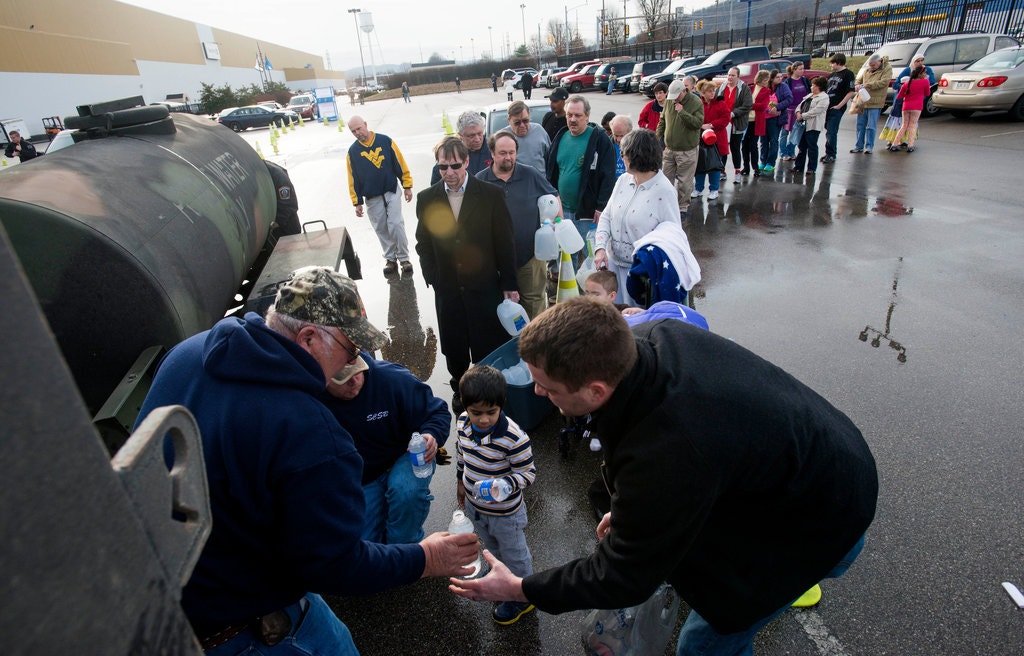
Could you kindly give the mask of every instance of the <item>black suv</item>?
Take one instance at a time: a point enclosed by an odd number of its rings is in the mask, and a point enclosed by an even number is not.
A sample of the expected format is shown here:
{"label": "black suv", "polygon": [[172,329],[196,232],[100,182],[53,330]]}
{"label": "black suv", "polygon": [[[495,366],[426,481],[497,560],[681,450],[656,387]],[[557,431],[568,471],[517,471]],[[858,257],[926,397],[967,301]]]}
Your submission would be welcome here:
{"label": "black suv", "polygon": [[700,79],[710,80],[717,75],[726,74],[731,67],[743,63],[770,59],[770,54],[768,48],[763,46],[751,46],[720,50],[709,56],[700,64],[683,67],[674,73],[674,79],[680,79],[688,75],[693,75]]}
{"label": "black suv", "polygon": [[639,90],[645,94],[648,98],[654,98],[654,93],[653,88],[658,82],[663,82],[667,85],[671,83],[676,72],[687,66],[693,66],[699,64],[707,58],[702,56],[700,57],[693,57],[675,60],[670,62],[664,69],[656,73],[644,76],[641,80]]}

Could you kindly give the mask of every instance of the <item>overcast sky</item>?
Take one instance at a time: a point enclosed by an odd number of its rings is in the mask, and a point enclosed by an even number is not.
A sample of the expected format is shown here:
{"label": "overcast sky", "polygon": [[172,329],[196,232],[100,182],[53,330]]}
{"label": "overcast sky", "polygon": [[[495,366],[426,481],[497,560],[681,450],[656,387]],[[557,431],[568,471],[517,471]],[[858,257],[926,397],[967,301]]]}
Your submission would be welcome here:
{"label": "overcast sky", "polygon": [[[577,25],[584,38],[592,42],[596,36],[596,19],[601,13],[602,0],[570,1],[568,5],[532,0],[479,0],[449,5],[427,0],[351,0],[346,3],[321,0],[120,0],[126,3],[319,55],[329,61],[334,70],[344,70],[360,66],[354,15],[347,10],[357,8],[371,14],[374,30],[370,35],[375,63],[423,62],[435,52],[446,58],[469,61],[493,50],[494,58],[501,58],[506,37],[513,50],[523,42],[524,20],[527,37],[536,36],[539,24],[544,40],[548,19],[558,17],[564,19],[566,5],[569,9],[569,22]],[[360,32],[366,66],[372,63],[365,32]],[[708,0],[682,0],[687,10],[708,4]],[[623,3],[608,1],[606,6],[622,16]],[[628,13],[634,16],[638,11],[636,3],[629,0]],[[676,1],[671,4],[673,12],[680,2]],[[467,8],[477,6],[476,12]]]}

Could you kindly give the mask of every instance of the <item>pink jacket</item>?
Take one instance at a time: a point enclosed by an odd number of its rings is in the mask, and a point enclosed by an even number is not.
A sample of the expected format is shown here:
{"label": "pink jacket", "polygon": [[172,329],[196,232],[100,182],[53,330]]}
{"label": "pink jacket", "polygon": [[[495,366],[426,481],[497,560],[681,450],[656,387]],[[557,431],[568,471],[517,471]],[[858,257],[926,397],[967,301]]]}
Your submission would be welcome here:
{"label": "pink jacket", "polygon": [[906,84],[902,85],[896,99],[903,99],[903,110],[922,111],[924,108],[925,99],[931,94],[930,86],[930,81],[925,77],[912,80]]}

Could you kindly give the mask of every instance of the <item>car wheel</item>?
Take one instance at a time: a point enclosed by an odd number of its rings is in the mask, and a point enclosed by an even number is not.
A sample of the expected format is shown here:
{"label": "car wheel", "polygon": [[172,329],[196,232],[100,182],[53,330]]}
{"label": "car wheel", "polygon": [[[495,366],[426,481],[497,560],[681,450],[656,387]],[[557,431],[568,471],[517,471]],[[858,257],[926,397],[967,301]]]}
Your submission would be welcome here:
{"label": "car wheel", "polygon": [[1024,121],[1024,95],[1022,95],[1009,111],[1010,118],[1016,121]]}
{"label": "car wheel", "polygon": [[950,114],[955,118],[960,119],[965,119],[969,118],[974,114],[974,110],[950,110]]}
{"label": "car wheel", "polygon": [[235,122],[231,122],[230,124],[229,122],[229,126],[235,133],[242,131],[242,127],[239,123]]}
{"label": "car wheel", "polygon": [[925,101],[924,110],[921,116],[923,118],[931,118],[937,115],[942,111],[939,107],[935,106],[932,100],[932,96],[928,96]]}
{"label": "car wheel", "polygon": [[574,81],[571,85],[570,92],[575,93],[580,93],[582,90],[582,83],[578,81]]}

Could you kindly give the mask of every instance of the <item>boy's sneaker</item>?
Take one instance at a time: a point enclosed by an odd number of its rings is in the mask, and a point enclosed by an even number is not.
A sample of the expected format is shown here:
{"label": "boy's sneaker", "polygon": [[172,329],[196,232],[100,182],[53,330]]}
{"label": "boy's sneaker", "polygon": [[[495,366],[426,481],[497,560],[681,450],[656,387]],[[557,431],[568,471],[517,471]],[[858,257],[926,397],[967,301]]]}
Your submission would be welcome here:
{"label": "boy's sneaker", "polygon": [[708,196],[708,200],[714,200],[718,198],[719,196],[719,191],[715,190],[716,191],[711,191]]}
{"label": "boy's sneaker", "polygon": [[690,197],[693,198],[698,198],[703,194],[702,190],[696,190],[696,189],[691,192]]}
{"label": "boy's sneaker", "polygon": [[510,625],[518,621],[524,615],[534,610],[534,605],[527,602],[511,602],[507,601],[497,604],[492,612],[492,619],[500,625]]}

